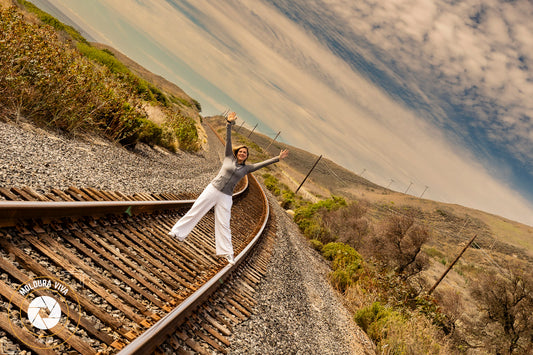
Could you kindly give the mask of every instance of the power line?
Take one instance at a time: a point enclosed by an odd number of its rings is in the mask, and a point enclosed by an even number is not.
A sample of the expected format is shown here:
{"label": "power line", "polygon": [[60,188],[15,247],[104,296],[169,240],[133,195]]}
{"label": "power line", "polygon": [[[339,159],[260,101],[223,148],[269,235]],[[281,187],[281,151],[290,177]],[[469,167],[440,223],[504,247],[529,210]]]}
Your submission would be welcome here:
{"label": "power line", "polygon": [[329,166],[326,161],[327,160],[323,160],[323,162],[326,166],[329,171],[342,183],[346,186],[348,186],[348,183],[346,182],[337,175]]}

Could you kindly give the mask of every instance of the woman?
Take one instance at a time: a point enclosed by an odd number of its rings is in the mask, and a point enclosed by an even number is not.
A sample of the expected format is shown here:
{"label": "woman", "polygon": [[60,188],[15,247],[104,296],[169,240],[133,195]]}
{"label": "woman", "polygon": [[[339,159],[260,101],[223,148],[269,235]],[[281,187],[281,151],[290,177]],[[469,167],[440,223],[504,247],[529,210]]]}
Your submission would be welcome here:
{"label": "woman", "polygon": [[180,241],[184,240],[204,215],[214,206],[216,254],[225,256],[230,263],[234,264],[233,249],[231,239],[230,222],[233,190],[242,177],[265,166],[278,162],[288,156],[288,150],[282,150],[278,156],[259,163],[246,165],[245,163],[248,157],[248,149],[245,145],[232,149],[231,138],[231,126],[234,125],[237,118],[235,112],[231,112],[227,118],[226,133],[225,157],[221,168],[218,174],[198,197],[189,211],[174,225],[169,234]]}

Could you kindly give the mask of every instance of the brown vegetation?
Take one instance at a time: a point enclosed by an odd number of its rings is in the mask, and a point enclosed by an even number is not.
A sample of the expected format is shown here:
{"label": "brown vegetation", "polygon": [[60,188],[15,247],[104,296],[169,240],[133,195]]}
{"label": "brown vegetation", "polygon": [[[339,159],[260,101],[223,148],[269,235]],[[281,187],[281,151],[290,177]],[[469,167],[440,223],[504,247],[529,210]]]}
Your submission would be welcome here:
{"label": "brown vegetation", "polygon": [[530,270],[522,271],[515,269],[506,270],[502,273],[493,272],[481,274],[472,287],[472,295],[478,302],[481,312],[481,327],[476,326],[475,331],[481,335],[485,342],[485,346],[492,352],[502,354],[511,354],[516,353],[525,354],[533,352],[533,278]]}
{"label": "brown vegetation", "polygon": [[[443,289],[434,297],[427,294],[431,281],[423,272],[428,269],[431,254],[424,251],[433,234],[420,211],[407,207],[394,209],[375,223],[370,223],[366,215],[372,207],[366,202],[359,201],[347,204],[338,197],[315,204],[304,204],[296,210],[295,220],[305,235],[312,239],[314,248],[322,252],[327,259],[333,260],[331,279],[333,285],[343,292],[348,303],[353,305],[356,320],[375,342],[380,353],[441,354],[480,353],[485,354],[524,354],[531,350],[531,341],[533,334],[532,277],[523,271],[504,272],[481,266],[469,279],[470,286],[465,290]],[[419,342],[421,333],[425,333],[426,341]],[[341,254],[344,258],[343,262],[338,262]]]}

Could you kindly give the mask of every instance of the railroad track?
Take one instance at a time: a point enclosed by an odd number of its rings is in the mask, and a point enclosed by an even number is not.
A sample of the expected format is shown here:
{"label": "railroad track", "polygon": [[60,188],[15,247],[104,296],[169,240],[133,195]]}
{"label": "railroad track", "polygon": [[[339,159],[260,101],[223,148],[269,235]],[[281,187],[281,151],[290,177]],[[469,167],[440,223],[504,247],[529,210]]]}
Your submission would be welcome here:
{"label": "railroad track", "polygon": [[[273,235],[266,196],[255,179],[251,177],[237,188],[232,213],[232,238],[236,254],[236,265],[229,265],[226,260],[215,256],[213,213],[208,213],[183,243],[168,237],[168,231],[194,202],[172,194],[125,196],[117,192],[70,188],[66,192],[53,189],[44,194],[28,188],[0,189],[0,195],[7,201],[0,201],[0,267],[2,274],[0,281],[0,353],[16,353],[25,349],[37,354],[80,354],[217,353],[226,353],[230,346],[228,338],[233,326],[249,316],[253,303],[254,288],[265,270]],[[253,255],[254,263],[248,262],[248,255]]]}

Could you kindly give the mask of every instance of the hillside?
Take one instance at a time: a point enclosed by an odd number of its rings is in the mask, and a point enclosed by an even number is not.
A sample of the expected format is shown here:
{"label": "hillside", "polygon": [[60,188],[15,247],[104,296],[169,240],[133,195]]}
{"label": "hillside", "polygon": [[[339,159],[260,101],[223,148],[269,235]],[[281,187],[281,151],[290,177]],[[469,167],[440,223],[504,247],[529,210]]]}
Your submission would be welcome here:
{"label": "hillside", "polygon": [[71,134],[97,134],[128,147],[133,147],[139,142],[162,146],[173,151],[177,149],[193,151],[198,149],[206,142],[200,128],[200,104],[183,92],[180,88],[145,70],[118,52],[90,43],[74,28],[64,24],[26,0],[10,1],[5,0],[1,2],[0,35],[0,117],[5,120],[26,120]]}
{"label": "hillside", "polygon": [[[484,248],[491,248],[492,252],[517,258],[530,263],[533,262],[533,227],[529,226],[489,213],[455,204],[446,203],[420,198],[391,190],[373,183],[326,158],[323,156],[302,187],[303,193],[308,193],[315,199],[338,195],[350,199],[361,199],[366,200],[374,206],[373,212],[377,218],[385,212],[388,206],[392,207],[405,205],[420,210],[421,214],[420,218],[437,230],[436,240],[446,240],[454,244],[466,240],[474,234],[480,234],[476,244]],[[290,149],[290,156],[280,164],[283,168],[276,172],[278,178],[295,190],[303,180],[319,157],[296,147],[277,142],[271,143],[272,139],[261,134],[254,132],[250,139],[268,156],[277,155],[281,149]],[[239,132],[242,137],[248,137],[250,131],[243,127]],[[220,120],[209,120],[215,125],[219,124]],[[263,150],[270,145],[268,152]]]}
{"label": "hillside", "polygon": [[[180,87],[161,76],[151,72],[124,54],[112,47],[101,43],[91,42],[92,46],[101,50],[106,50],[110,52],[122,63],[137,76],[145,80],[161,90],[168,96],[177,99],[178,104],[174,106],[175,110],[182,116],[194,118],[196,130],[197,130],[200,144],[204,147],[207,142],[206,133],[201,124],[200,105],[197,101],[184,92]],[[158,105],[151,105],[145,104],[143,107],[150,119],[157,124],[163,124],[167,119],[168,114],[163,111]]]}
{"label": "hillside", "polygon": [[[496,215],[458,205],[423,199],[391,190],[377,185],[326,158],[322,157],[300,190],[301,194],[314,201],[336,195],[352,200],[365,200],[371,203],[373,207],[371,213],[377,221],[392,207],[409,206],[420,211],[419,217],[421,221],[434,229],[434,236],[429,246],[436,247],[449,258],[453,258],[460,244],[469,240],[473,235],[477,234],[476,244],[486,252],[497,260],[512,258],[533,265],[533,227],[528,226]],[[273,169],[277,178],[295,191],[319,157],[296,147],[277,142],[271,143],[272,139],[254,131],[251,140],[265,157],[277,155],[281,149],[290,149],[290,156],[278,165],[281,169]],[[462,260],[465,264],[473,260],[491,265],[491,260],[482,261],[483,256],[467,253]],[[241,139],[246,140],[251,131],[243,127],[239,132]],[[207,118],[210,123],[221,129],[220,120]],[[263,150],[270,145],[268,151]],[[472,252],[478,254],[483,252]]]}

